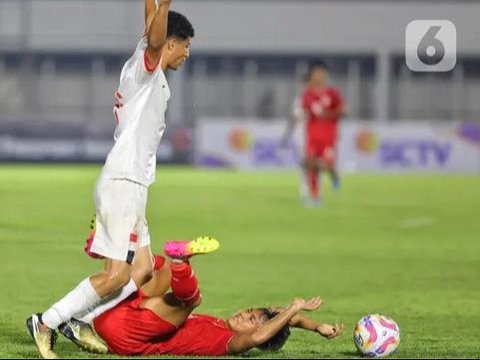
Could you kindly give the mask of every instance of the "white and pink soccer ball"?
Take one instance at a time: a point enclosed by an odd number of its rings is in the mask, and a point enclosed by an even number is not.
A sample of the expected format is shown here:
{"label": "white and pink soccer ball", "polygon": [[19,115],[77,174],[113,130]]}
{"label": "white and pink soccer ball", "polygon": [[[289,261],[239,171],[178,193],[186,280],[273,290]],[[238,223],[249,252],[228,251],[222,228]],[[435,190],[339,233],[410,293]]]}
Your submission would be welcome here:
{"label": "white and pink soccer ball", "polygon": [[359,352],[363,355],[369,357],[384,357],[389,355],[396,351],[400,342],[400,331],[398,326],[393,319],[383,315],[376,314],[372,314],[364,317],[358,322],[354,330],[354,342]]}

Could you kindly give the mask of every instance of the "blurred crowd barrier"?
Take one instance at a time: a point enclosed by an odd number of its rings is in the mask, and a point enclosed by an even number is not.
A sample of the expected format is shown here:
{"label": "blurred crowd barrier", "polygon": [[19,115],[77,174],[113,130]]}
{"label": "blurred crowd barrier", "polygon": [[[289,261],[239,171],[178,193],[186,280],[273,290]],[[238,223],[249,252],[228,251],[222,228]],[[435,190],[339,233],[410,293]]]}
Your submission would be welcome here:
{"label": "blurred crowd barrier", "polygon": [[[345,172],[379,171],[406,172],[447,172],[480,173],[480,122],[459,122],[453,123],[402,121],[392,123],[355,121],[351,119],[341,122],[337,151],[339,168]],[[282,142],[287,122],[280,119],[267,123],[257,119],[217,119],[207,118],[200,121],[196,132],[195,163],[201,166],[216,168],[257,169],[289,169],[298,168],[303,156],[303,129],[298,129],[288,145]]]}
{"label": "blurred crowd barrier", "polygon": [[[113,54],[91,53],[4,53],[0,51],[0,122],[33,122],[54,121],[60,123],[82,123],[88,126],[109,121],[113,102],[113,96],[122,66],[129,53]],[[251,116],[267,119],[288,116],[293,98],[298,95],[309,62],[318,56],[313,54],[293,55],[284,54],[268,55],[224,54],[210,55],[194,54],[181,72],[168,74],[173,94],[170,104],[169,118],[171,122],[193,125],[198,118],[206,117]],[[387,117],[380,120],[399,120],[405,119],[449,121],[470,121],[480,119],[480,57],[460,59],[454,71],[446,74],[415,74],[407,69],[403,60],[394,56],[389,59],[393,73],[388,84],[387,99],[377,97],[375,87],[378,65],[375,56],[357,54],[343,55],[323,54],[331,69],[333,84],[340,89],[347,101],[347,110],[350,117],[368,120],[379,119],[376,114],[377,102],[387,101]]]}

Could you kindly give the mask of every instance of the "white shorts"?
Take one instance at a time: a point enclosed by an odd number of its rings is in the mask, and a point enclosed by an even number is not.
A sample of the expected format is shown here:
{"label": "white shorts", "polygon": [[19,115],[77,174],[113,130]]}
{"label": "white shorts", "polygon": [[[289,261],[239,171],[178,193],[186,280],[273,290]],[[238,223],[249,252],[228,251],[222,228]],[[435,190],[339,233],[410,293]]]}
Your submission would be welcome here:
{"label": "white shorts", "polygon": [[128,180],[118,179],[106,179],[100,178],[97,183],[95,188],[96,222],[95,231],[90,251],[107,258],[132,263],[136,252],[140,248],[150,245],[150,237],[147,224],[145,217],[146,212],[147,196],[148,189],[144,186]]}

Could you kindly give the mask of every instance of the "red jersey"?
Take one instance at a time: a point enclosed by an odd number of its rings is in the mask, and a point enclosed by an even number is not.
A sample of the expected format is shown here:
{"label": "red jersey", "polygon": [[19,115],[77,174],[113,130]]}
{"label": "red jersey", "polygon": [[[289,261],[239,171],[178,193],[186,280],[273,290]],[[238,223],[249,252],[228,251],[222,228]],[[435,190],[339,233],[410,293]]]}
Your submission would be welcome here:
{"label": "red jersey", "polygon": [[221,356],[228,355],[228,344],[235,335],[222,320],[213,317],[202,315],[191,315],[183,325],[179,328],[159,317],[150,310],[139,307],[145,297],[140,291],[114,308],[106,312],[94,320],[94,325],[98,334],[108,345],[110,352],[121,355],[168,355]]}
{"label": "red jersey", "polygon": [[343,100],[339,91],[332,87],[328,87],[322,90],[319,90],[311,88],[306,89],[303,94],[302,104],[307,118],[306,135],[308,140],[331,143],[335,143],[337,136],[337,129],[339,120],[338,116],[330,117],[332,116],[325,115],[325,112],[336,111],[340,110],[343,106]]}
{"label": "red jersey", "polygon": [[161,341],[154,344],[146,354],[149,355],[160,354],[206,356],[224,356],[229,354],[228,348],[228,344],[235,334],[227,325],[223,320],[205,315],[195,315],[190,316],[187,320],[172,337],[165,341]]}

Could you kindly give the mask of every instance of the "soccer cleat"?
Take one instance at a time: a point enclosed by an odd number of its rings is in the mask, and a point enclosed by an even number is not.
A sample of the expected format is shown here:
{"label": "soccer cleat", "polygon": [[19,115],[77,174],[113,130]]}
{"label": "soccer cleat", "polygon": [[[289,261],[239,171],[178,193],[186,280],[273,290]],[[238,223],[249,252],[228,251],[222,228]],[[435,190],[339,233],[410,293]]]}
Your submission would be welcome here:
{"label": "soccer cleat", "polygon": [[47,327],[45,324],[41,323],[39,314],[32,314],[26,321],[26,325],[29,333],[36,345],[43,359],[58,359],[57,355],[53,351],[53,350],[57,337],[57,333],[53,330]]}
{"label": "soccer cleat", "polygon": [[171,241],[166,243],[164,247],[164,251],[167,256],[174,259],[187,259],[191,257],[196,255],[207,254],[218,250],[220,245],[218,241],[212,237],[208,237],[204,236],[195,239],[191,241]]}
{"label": "soccer cleat", "polygon": [[92,353],[99,354],[108,354],[108,348],[97,338],[93,329],[90,325],[81,321],[72,318],[69,322],[61,324],[59,327],[59,330],[61,334],[74,343],[81,349]]}

